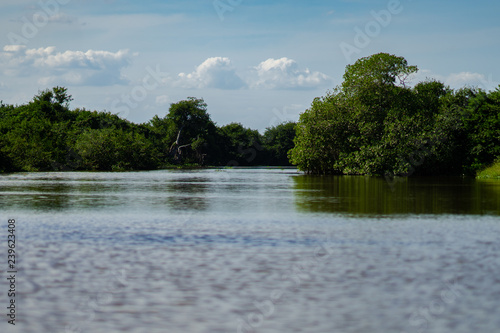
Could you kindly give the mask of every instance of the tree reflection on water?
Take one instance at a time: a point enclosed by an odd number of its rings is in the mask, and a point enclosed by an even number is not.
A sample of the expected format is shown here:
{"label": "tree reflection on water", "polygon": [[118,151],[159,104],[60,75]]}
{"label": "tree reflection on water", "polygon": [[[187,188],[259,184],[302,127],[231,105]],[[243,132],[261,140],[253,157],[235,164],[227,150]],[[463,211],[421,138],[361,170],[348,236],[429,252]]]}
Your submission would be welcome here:
{"label": "tree reflection on water", "polygon": [[445,178],[426,177],[418,178],[402,178],[394,184],[394,188],[390,187],[383,177],[347,176],[318,176],[303,175],[293,177],[297,210],[308,212],[345,213],[359,215],[444,214],[463,214],[480,215],[487,214],[500,215],[500,181],[487,181],[464,178],[451,177]]}

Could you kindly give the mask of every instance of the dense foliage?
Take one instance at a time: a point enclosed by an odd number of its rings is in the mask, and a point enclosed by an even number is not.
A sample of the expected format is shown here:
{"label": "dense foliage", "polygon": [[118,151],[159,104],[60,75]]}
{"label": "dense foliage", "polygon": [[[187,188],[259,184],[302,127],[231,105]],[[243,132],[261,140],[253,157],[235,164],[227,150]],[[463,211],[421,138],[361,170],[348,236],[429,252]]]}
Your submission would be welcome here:
{"label": "dense foliage", "polygon": [[403,175],[471,174],[488,165],[500,156],[500,87],[491,93],[479,89],[466,87],[455,91],[438,81],[430,80],[408,87],[407,78],[418,70],[416,66],[409,66],[404,58],[381,53],[357,61],[354,65],[347,66],[343,84],[321,98],[316,98],[309,109],[302,114],[296,128],[295,147],[289,152],[290,160],[302,170],[316,174],[384,175],[388,177]]}
{"label": "dense foliage", "polygon": [[384,53],[380,53],[359,60],[346,68],[343,83],[322,97],[314,99],[310,108],[301,115],[298,123],[287,122],[267,129],[263,135],[238,123],[218,126],[212,121],[203,100],[192,97],[171,105],[164,117],[156,116],[147,123],[135,124],[108,112],[89,111],[84,109],[71,110],[69,106],[72,99],[66,88],[58,87],[41,92],[25,105],[16,106],[0,103],[0,172],[19,171],[71,170],[145,170],[177,166],[227,166],[288,165],[292,163],[308,173],[321,174],[382,175],[390,179],[395,176],[473,174],[500,160],[500,87],[490,92],[470,87],[454,90],[435,80],[428,80],[409,87],[408,78],[419,70],[414,66],[410,66],[404,58]]}
{"label": "dense foliage", "polygon": [[[69,105],[72,99],[66,88],[56,87],[51,90],[42,91],[27,104],[18,106],[6,105],[0,102],[0,171],[101,170],[141,170],[162,168],[173,166],[196,165],[232,166],[243,165],[274,165],[278,162],[288,166],[288,162],[282,158],[290,148],[290,137],[285,146],[281,146],[271,139],[266,139],[269,145],[264,142],[265,138],[290,136],[288,124],[282,129],[271,128],[263,136],[257,131],[245,128],[240,124],[231,124],[219,127],[212,121],[207,111],[207,106],[202,99],[191,98],[172,104],[164,118],[156,116],[145,124],[135,124],[108,112],[99,112],[82,109],[70,110]],[[287,134],[280,134],[281,129]]]}

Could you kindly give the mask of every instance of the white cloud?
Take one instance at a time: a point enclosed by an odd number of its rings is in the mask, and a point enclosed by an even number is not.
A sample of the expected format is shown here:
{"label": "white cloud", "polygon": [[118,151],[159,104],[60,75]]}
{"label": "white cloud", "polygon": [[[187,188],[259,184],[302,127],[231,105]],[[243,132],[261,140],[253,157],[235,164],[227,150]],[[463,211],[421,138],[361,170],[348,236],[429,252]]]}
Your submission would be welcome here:
{"label": "white cloud", "polygon": [[213,57],[206,60],[198,66],[194,72],[188,74],[184,73],[179,73],[176,85],[186,88],[206,88],[229,89],[239,89],[246,85],[237,74],[231,63],[230,59],[225,57]]}
{"label": "white cloud", "polygon": [[429,70],[423,69],[425,70],[420,70],[416,74],[412,76],[411,84],[415,84],[419,82],[424,81],[427,79],[434,79],[440,81],[454,89],[459,89],[465,87],[465,86],[476,87],[486,90],[494,90],[499,84],[499,82],[494,82],[491,74],[487,76],[483,74],[477,73],[467,72],[453,73],[446,75],[436,74]]}
{"label": "white cloud", "polygon": [[170,103],[170,99],[168,95],[161,95],[156,97],[156,105],[161,106],[162,106],[166,105]]}
{"label": "white cloud", "polygon": [[174,85],[182,88],[197,89],[205,88],[230,89],[237,89],[245,87],[249,87],[255,89],[312,89],[326,84],[331,83],[331,78],[324,74],[319,72],[312,72],[308,69],[300,69],[297,63],[293,60],[287,58],[275,59],[269,59],[262,62],[247,73],[247,77],[246,82],[238,75],[229,58],[223,57],[213,57],[206,60],[191,73],[180,73]]}
{"label": "white cloud", "polygon": [[255,69],[257,76],[252,85],[254,88],[277,89],[302,89],[315,88],[331,82],[331,79],[325,74],[318,72],[312,72],[307,68],[304,70],[300,69],[296,61],[285,57],[280,59],[269,59],[260,63]]}
{"label": "white cloud", "polygon": [[4,68],[3,73],[9,76],[22,76],[26,77],[36,75],[40,84],[81,85],[87,85],[102,86],[125,83],[120,71],[130,63],[129,50],[121,50],[117,52],[102,51],[98,50],[56,52],[56,47],[50,47],[34,49],[29,49],[25,46],[15,45],[6,45],[0,53],[0,68]]}
{"label": "white cloud", "polygon": [[20,52],[26,48],[24,45],[5,45],[3,49],[5,52],[16,53]]}
{"label": "white cloud", "polygon": [[478,87],[486,90],[493,89],[497,84],[493,83],[492,76],[487,77],[483,74],[467,72],[462,72],[460,73],[452,73],[445,79],[445,83],[450,85],[451,87],[458,88],[466,86]]}

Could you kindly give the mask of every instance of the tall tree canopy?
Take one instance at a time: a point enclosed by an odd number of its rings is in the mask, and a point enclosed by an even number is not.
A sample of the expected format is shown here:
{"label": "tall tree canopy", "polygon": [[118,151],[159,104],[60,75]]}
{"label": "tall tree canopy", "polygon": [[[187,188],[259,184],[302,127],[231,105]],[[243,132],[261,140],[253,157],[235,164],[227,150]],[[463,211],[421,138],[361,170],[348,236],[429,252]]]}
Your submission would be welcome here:
{"label": "tall tree canopy", "polygon": [[347,65],[343,79],[342,88],[345,93],[365,92],[364,89],[378,87],[391,87],[396,86],[406,87],[408,77],[418,71],[417,66],[409,66],[406,60],[402,57],[397,56],[384,53],[379,53],[369,57],[361,58],[352,65]]}
{"label": "tall tree canopy", "polygon": [[272,165],[284,166],[289,165],[288,153],[294,146],[294,140],[296,132],[296,122],[285,122],[278,125],[267,128],[263,136],[263,143],[265,148],[270,154],[268,161]]}
{"label": "tall tree canopy", "polygon": [[216,159],[218,152],[216,143],[217,139],[216,127],[207,111],[207,105],[203,99],[198,99],[190,96],[188,99],[171,104],[169,111],[163,121],[157,119],[152,122],[164,127],[163,133],[166,137],[166,141],[171,145],[168,148],[168,153],[172,162],[177,163],[198,163],[203,164],[210,160]]}
{"label": "tall tree canopy", "polygon": [[290,160],[302,170],[313,173],[392,175],[471,173],[500,155],[497,146],[500,135],[498,91],[489,93],[473,88],[465,88],[454,91],[437,81],[430,80],[418,83],[413,87],[408,86],[409,76],[417,72],[417,66],[410,66],[404,58],[384,53],[380,53],[359,60],[352,65],[347,65],[343,83],[324,97],[315,99],[310,108],[301,115],[297,127],[295,146],[290,152]]}

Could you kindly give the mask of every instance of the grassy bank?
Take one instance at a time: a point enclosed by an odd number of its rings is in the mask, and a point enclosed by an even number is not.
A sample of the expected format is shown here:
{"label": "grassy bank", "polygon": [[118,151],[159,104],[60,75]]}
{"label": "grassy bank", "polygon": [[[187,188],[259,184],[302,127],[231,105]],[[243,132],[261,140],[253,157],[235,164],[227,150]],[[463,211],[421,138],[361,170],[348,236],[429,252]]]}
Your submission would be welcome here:
{"label": "grassy bank", "polygon": [[493,165],[479,172],[478,171],[477,178],[480,179],[500,179],[500,160],[497,160]]}

